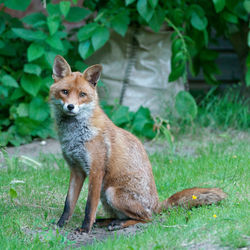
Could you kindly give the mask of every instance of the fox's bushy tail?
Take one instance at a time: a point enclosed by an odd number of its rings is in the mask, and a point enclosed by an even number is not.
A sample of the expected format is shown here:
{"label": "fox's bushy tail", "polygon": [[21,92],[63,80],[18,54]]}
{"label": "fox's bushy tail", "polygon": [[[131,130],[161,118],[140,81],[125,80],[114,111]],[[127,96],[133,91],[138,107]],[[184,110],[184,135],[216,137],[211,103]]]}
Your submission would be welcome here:
{"label": "fox's bushy tail", "polygon": [[160,203],[159,212],[165,209],[169,209],[170,208],[179,206],[187,208],[195,207],[203,205],[207,205],[214,204],[222,200],[227,196],[221,189],[217,188],[199,188],[195,187],[193,188],[185,189],[172,195],[172,196]]}

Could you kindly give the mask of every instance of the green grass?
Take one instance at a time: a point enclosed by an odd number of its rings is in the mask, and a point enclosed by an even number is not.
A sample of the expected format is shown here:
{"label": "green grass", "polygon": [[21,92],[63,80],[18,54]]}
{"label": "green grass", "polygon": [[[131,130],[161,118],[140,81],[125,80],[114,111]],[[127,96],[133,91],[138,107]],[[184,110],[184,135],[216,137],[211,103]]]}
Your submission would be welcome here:
{"label": "green grass", "polygon": [[[217,205],[195,208],[191,210],[179,209],[164,212],[161,216],[155,216],[154,221],[137,234],[133,236],[122,236],[108,239],[104,242],[98,242],[91,246],[87,246],[87,249],[171,249],[190,248],[197,245],[201,249],[209,246],[229,246],[230,249],[248,246],[250,237],[249,226],[249,197],[250,136],[247,132],[235,131],[212,134],[208,131],[203,129],[200,135],[193,138],[184,136],[175,143],[175,152],[171,153],[164,149],[158,153],[150,156],[159,195],[161,200],[182,189],[195,186],[210,187],[221,187],[228,194],[228,198]],[[46,155],[42,155],[39,160],[43,166],[35,168],[23,164],[11,158],[5,166],[0,168],[0,249],[63,249],[68,243],[70,248],[72,243],[59,233],[53,234],[53,223],[57,221],[63,209],[64,201],[68,186],[69,171],[63,159]],[[84,208],[86,201],[87,187],[85,183],[73,217],[69,224],[65,228],[67,232],[81,225],[84,214]],[[25,181],[25,183],[10,184],[13,179]],[[103,216],[102,208],[100,207],[97,216]],[[216,214],[216,219],[212,216]],[[15,190],[17,195],[15,199]]]}
{"label": "green grass", "polygon": [[166,110],[165,118],[167,118],[172,126],[172,130],[173,134],[177,135],[181,135],[191,132],[193,134],[202,127],[203,128],[208,128],[212,129],[221,130],[235,129],[240,130],[249,131],[250,125],[250,99],[244,98],[241,92],[239,91],[238,86],[229,88],[223,93],[218,91],[217,87],[212,88],[206,95],[196,96],[196,100],[198,104],[198,112],[196,118],[192,121],[186,120],[181,117],[175,112],[170,108]]}
{"label": "green grass", "polygon": [[232,88],[223,94],[214,94],[217,88],[212,88],[207,94],[204,99],[200,102],[199,106],[199,110],[197,119],[197,123],[205,127],[212,127],[224,129],[232,128],[237,129],[243,129],[245,130],[250,128],[250,104],[249,99],[242,98],[242,93],[240,93],[238,89]]}

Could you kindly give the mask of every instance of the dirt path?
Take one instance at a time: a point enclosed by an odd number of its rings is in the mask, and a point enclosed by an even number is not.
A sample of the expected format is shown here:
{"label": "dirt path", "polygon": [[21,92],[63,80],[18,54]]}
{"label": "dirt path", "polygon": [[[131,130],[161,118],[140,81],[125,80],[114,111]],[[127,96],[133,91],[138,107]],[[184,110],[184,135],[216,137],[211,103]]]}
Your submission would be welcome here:
{"label": "dirt path", "polygon": [[145,224],[139,223],[139,224],[123,229],[115,231],[109,231],[105,228],[101,228],[93,227],[92,231],[89,234],[76,232],[76,230],[72,228],[66,230],[62,229],[58,229],[55,225],[47,231],[45,231],[41,229],[35,230],[31,230],[28,228],[23,228],[23,230],[26,234],[31,235],[35,238],[38,233],[40,239],[43,240],[47,240],[50,238],[52,233],[54,236],[58,234],[58,231],[61,235],[61,236],[65,237],[65,243],[75,248],[80,247],[82,247],[86,245],[91,245],[96,243],[99,242],[107,240],[109,238],[113,239],[115,237],[124,235],[125,236],[131,236],[141,232],[147,227],[151,224]]}
{"label": "dirt path", "polygon": [[37,158],[41,153],[46,154],[48,153],[53,154],[61,154],[61,150],[60,145],[58,141],[54,139],[47,139],[42,141],[38,140],[35,140],[31,143],[19,146],[20,147],[7,147],[6,149],[9,155],[12,156],[19,156],[24,155],[33,158]]}

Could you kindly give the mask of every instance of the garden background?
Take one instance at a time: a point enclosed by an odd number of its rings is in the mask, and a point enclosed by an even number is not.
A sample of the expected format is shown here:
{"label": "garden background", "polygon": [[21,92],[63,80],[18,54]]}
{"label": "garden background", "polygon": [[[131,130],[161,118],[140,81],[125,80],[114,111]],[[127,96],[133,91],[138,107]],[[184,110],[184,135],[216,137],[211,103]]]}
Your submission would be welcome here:
{"label": "garden background", "polygon": [[[116,34],[122,40],[127,36],[131,28],[144,29],[153,34],[168,30],[171,34],[170,39],[171,57],[165,59],[169,61],[171,72],[167,77],[170,85],[178,81],[182,83],[183,89],[173,96],[171,108],[164,109],[164,114],[155,114],[147,107],[142,106],[133,111],[118,100],[101,99],[100,103],[104,110],[117,126],[125,128],[138,136],[148,147],[159,194],[161,199],[183,188],[195,186],[217,186],[223,188],[230,197],[220,205],[190,210],[179,209],[155,218],[155,222],[135,235],[116,238],[116,234],[98,238],[112,237],[103,243],[97,243],[94,248],[107,249],[119,247],[124,249],[153,248],[172,248],[176,247],[189,248],[200,246],[214,249],[226,246],[233,248],[249,246],[249,228],[247,224],[247,211],[249,204],[247,196],[249,192],[250,140],[249,132],[250,122],[249,92],[250,80],[250,41],[249,22],[250,0],[189,0],[166,1],[162,0],[129,0],[123,1],[83,0],[62,1],[0,0],[0,142],[2,154],[0,184],[1,211],[4,216],[0,216],[0,240],[5,248],[42,247],[64,248],[66,244],[76,244],[68,235],[83,216],[87,190],[86,184],[73,220],[62,234],[52,226],[60,214],[68,181],[68,169],[61,155],[41,155],[35,159],[8,155],[3,147],[15,146],[56,137],[48,99],[49,88],[52,83],[52,67],[55,56],[59,53],[68,61],[74,71],[82,71],[88,66],[87,62],[103,49],[111,40],[112,34]],[[107,84],[101,80],[98,84],[99,89],[104,88]],[[92,243],[95,237],[90,236],[83,244]],[[103,217],[102,211],[97,215]]]}

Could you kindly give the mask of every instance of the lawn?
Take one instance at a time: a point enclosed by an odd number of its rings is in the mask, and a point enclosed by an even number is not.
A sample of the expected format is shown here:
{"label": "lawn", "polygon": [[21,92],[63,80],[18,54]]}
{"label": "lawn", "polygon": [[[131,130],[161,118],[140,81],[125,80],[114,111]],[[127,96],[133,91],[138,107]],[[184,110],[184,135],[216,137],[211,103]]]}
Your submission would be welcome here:
{"label": "lawn", "polygon": [[[93,245],[88,245],[86,249],[140,249],[207,248],[211,249],[228,246],[229,249],[250,246],[249,213],[249,195],[250,137],[249,133],[238,130],[227,130],[222,132],[204,128],[200,128],[194,133],[179,136],[171,150],[167,146],[158,146],[166,144],[164,138],[160,138],[156,141],[147,143],[147,147],[153,148],[156,152],[150,155],[159,196],[161,200],[182,189],[195,186],[206,187],[221,187],[228,195],[227,199],[216,205],[202,207],[186,210],[181,208],[168,211],[156,216],[152,222],[138,229],[136,234],[130,234],[108,237],[103,241],[94,240]],[[73,229],[81,225],[84,214],[84,208],[86,201],[87,187],[85,183],[73,217],[61,233],[54,224],[58,219],[63,209],[64,201],[68,186],[69,172],[66,164],[62,158],[49,155],[41,155],[38,161],[43,165],[34,167],[23,163],[14,158],[6,158],[6,163],[1,163],[0,172],[0,241],[1,249],[42,249],[46,248],[61,249],[78,245],[76,241],[67,240],[67,233],[71,233]],[[97,217],[105,216],[100,204]]]}

